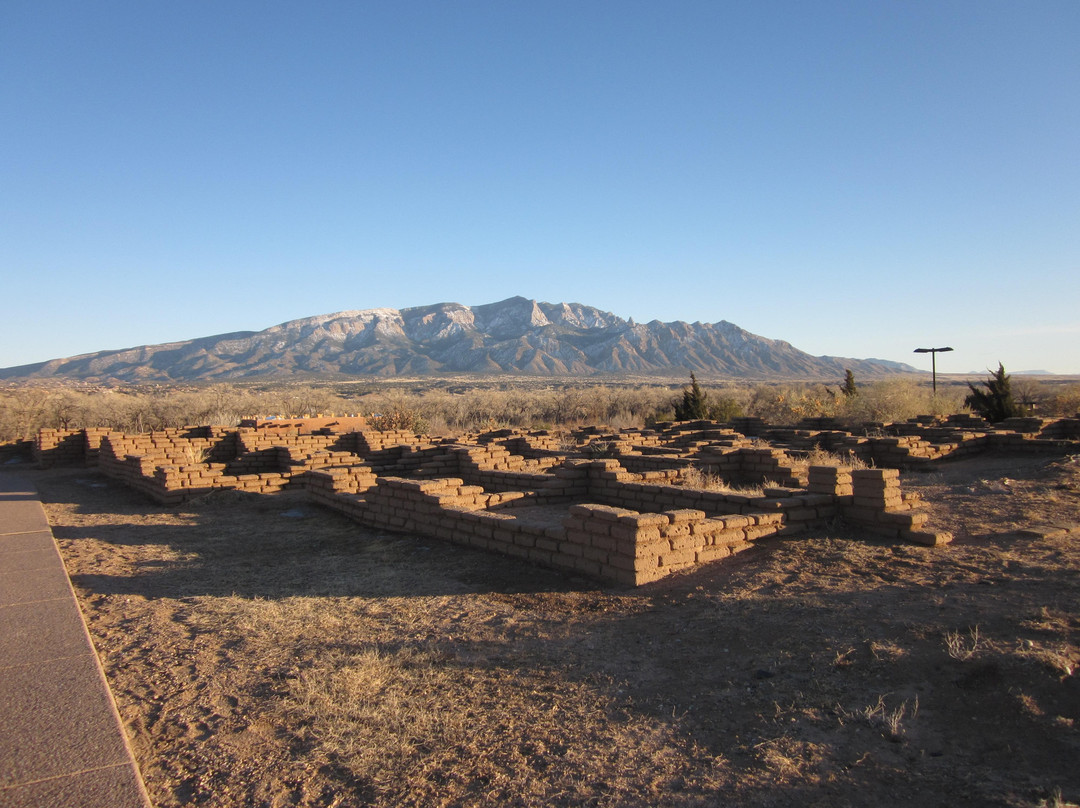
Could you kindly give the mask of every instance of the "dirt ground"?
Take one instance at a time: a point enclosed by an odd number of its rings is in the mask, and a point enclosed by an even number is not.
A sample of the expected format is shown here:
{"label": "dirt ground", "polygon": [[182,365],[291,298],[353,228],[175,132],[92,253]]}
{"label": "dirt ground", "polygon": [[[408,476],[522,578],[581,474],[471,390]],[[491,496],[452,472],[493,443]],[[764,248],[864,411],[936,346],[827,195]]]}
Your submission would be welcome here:
{"label": "dirt ground", "polygon": [[734,558],[634,590],[617,589],[423,538],[373,532],[296,498],[216,494],[175,510],[159,507],[88,469],[33,472],[155,806],[173,806],[1051,806],[1080,801],[1080,531],[1040,537],[1016,532],[1029,526],[1080,525],[1080,458],[990,457],[951,464],[932,474],[904,475],[905,491],[919,491],[933,512],[931,528],[953,531],[957,541],[943,548],[926,548],[870,539],[837,527],[809,537],[766,541]]}

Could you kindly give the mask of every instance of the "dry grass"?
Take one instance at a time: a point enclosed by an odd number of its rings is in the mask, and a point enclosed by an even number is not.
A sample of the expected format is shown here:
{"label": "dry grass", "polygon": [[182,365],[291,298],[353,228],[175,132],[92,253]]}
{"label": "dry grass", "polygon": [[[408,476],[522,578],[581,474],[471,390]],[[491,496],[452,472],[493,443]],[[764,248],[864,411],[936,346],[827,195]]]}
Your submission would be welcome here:
{"label": "dry grass", "polygon": [[903,739],[905,732],[905,721],[913,721],[918,715],[919,704],[917,696],[910,706],[906,700],[901,702],[898,706],[890,708],[884,696],[879,696],[876,702],[858,711],[855,716],[863,720],[873,727],[881,728],[888,739],[897,742]]}
{"label": "dry grass", "polygon": [[966,636],[958,631],[947,632],[945,636],[945,645],[949,657],[955,660],[964,662],[972,658],[978,651],[981,643],[978,625],[969,630]]}
{"label": "dry grass", "polygon": [[872,468],[873,464],[865,461],[852,452],[843,454],[831,452],[816,446],[814,449],[807,453],[805,459],[810,466],[822,466],[845,467],[852,469],[863,469]]}
{"label": "dry grass", "polygon": [[759,485],[733,485],[720,475],[702,469],[696,466],[689,466],[681,470],[677,483],[687,488],[748,496],[761,497],[765,488],[774,484],[770,481],[766,481]]}
{"label": "dry grass", "polygon": [[184,448],[184,458],[190,464],[203,464],[209,461],[211,454],[211,450],[207,447],[198,447],[189,445]]}

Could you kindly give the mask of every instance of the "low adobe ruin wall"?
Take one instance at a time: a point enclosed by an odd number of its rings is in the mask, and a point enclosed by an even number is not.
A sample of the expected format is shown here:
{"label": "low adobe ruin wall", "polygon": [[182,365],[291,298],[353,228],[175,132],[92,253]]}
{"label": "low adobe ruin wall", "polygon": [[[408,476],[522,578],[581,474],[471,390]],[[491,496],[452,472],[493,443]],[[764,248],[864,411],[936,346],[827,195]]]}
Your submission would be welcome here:
{"label": "low adobe ruin wall", "polygon": [[[471,445],[423,442],[415,436],[400,436],[410,442],[391,446],[396,436],[350,433],[342,435],[276,435],[274,440],[248,432],[206,428],[145,435],[100,434],[97,460],[102,472],[169,506],[220,488],[268,494],[293,488],[369,527],[427,535],[623,585],[640,585],[692,566],[727,557],[770,535],[796,535],[840,518],[876,533],[926,544],[940,543],[948,537],[920,530],[926,518],[901,496],[898,473],[799,466],[807,485],[795,487],[796,475],[760,496],[696,490],[677,485],[678,469],[630,471],[617,459],[562,459],[551,456],[527,458],[513,454],[497,441]],[[735,448],[727,461],[753,473],[775,472],[783,452]],[[202,455],[208,462],[191,462]]]}
{"label": "low adobe ruin wall", "polygon": [[[268,430],[197,427],[136,435],[100,430],[41,430],[34,446],[40,465],[87,464],[168,506],[220,489],[270,494],[291,488],[372,528],[423,534],[624,585],[641,585],[680,570],[738,553],[763,537],[796,535],[838,521],[862,531],[926,545],[944,544],[949,536],[926,530],[927,514],[901,492],[899,470],[809,465],[796,449],[761,447],[730,426],[704,423],[674,424],[663,430],[624,430],[612,441],[595,429],[583,434],[578,449],[584,454],[615,453],[615,457],[573,458],[558,453],[555,439],[548,434],[505,430],[476,437],[472,442],[432,441],[405,432]],[[1076,441],[1063,437],[1074,425],[1024,424],[1029,431],[965,432],[966,424],[906,424],[899,429],[910,434],[861,437],[834,430],[790,429],[778,431],[777,438],[799,446],[813,439],[858,456],[865,451],[906,463],[917,457],[930,460],[994,448],[1040,452],[1077,450]],[[739,482],[769,482],[761,495],[698,490],[677,484],[689,464]],[[745,418],[739,426],[764,436],[768,426]]]}

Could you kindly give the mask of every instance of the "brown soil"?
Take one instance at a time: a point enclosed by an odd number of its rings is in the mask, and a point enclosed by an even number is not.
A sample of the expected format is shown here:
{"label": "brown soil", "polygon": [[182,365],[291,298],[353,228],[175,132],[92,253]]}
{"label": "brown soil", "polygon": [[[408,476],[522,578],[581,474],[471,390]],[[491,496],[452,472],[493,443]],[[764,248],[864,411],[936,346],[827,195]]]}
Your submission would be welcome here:
{"label": "brown soil", "polygon": [[711,806],[723,804],[759,806],[1037,806],[1080,801],[1080,580],[1080,532],[1040,538],[1015,532],[1031,525],[1080,524],[1080,462],[998,457],[953,464],[936,473],[904,478],[933,507],[933,529],[953,531],[957,542],[933,549],[867,539],[842,529],[793,540],[770,540],[732,559],[635,590],[612,589],[433,540],[372,532],[295,498],[217,494],[178,509],[162,509],[88,470],[35,473],[49,515],[155,806]]}

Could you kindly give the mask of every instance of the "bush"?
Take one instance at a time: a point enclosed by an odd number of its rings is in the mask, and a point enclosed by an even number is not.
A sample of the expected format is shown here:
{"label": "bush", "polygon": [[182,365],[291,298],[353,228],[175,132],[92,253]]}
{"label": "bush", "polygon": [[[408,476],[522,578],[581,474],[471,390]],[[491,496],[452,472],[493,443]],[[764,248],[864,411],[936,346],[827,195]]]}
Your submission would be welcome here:
{"label": "bush", "polygon": [[708,419],[720,422],[729,422],[736,418],[743,417],[744,413],[742,406],[736,399],[732,397],[725,396],[720,398],[708,406]]}
{"label": "bush", "polygon": [[879,381],[860,387],[857,396],[843,396],[838,402],[836,417],[844,424],[852,426],[867,422],[902,422],[920,415],[934,415],[939,417],[960,412],[963,407],[959,392],[940,389],[936,396],[927,386],[909,378],[892,378]]}
{"label": "bush", "polygon": [[1080,413],[1080,384],[1071,384],[1056,390],[1045,398],[1043,414],[1049,416],[1074,417]]}
{"label": "bush", "polygon": [[965,404],[992,424],[1021,414],[1020,409],[1013,399],[1011,389],[1010,378],[1005,372],[1003,366],[999,361],[999,368],[990,378],[984,382],[986,389],[982,390],[969,383],[971,394],[965,398]]}
{"label": "bush", "polygon": [[805,418],[830,417],[837,414],[837,404],[835,392],[823,385],[760,385],[755,388],[746,409],[750,415],[761,418],[770,424],[785,425],[794,425]]}

